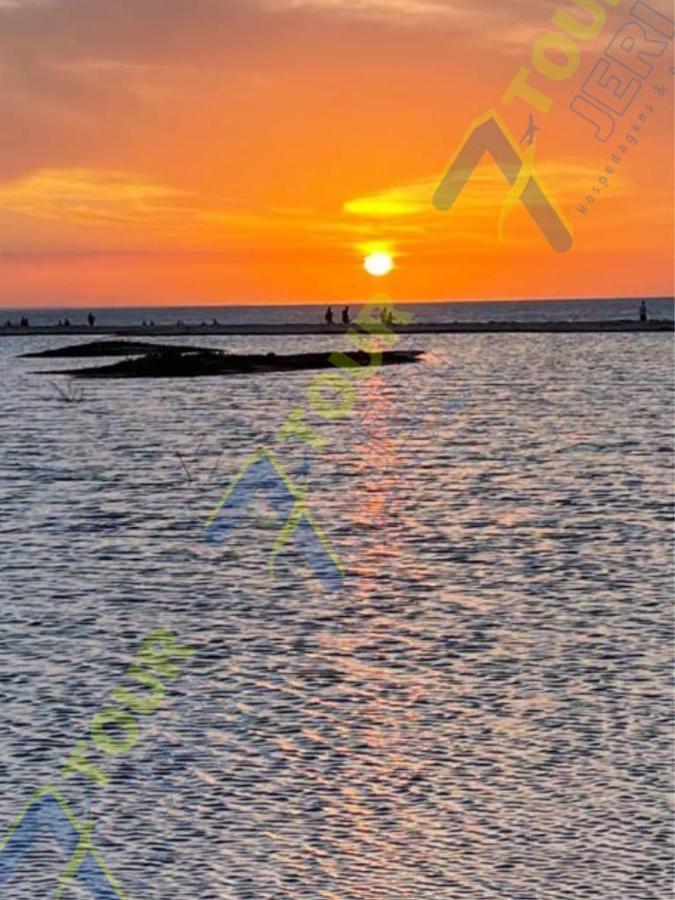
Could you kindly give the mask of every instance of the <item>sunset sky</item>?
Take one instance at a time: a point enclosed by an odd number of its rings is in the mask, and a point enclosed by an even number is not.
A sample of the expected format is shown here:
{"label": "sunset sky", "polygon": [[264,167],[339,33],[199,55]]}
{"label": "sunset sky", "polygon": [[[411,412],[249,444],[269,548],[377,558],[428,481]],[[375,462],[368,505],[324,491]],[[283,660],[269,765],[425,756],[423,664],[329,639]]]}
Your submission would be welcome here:
{"label": "sunset sky", "polygon": [[[673,41],[640,84],[640,92],[606,144],[595,139],[591,124],[570,110],[570,104],[617,30],[629,19],[633,2],[598,0],[608,17],[598,37],[578,41],[582,62],[569,78],[553,81],[533,69],[532,48],[541,36],[556,29],[551,20],[558,9],[582,10],[561,0],[220,0],[0,0],[0,240],[0,304],[6,307],[90,305],[257,303],[362,300],[380,288],[399,300],[667,295],[673,291]],[[519,203],[508,213],[500,241],[497,227],[510,186],[487,156],[452,209],[443,213],[432,205],[432,196],[473,121],[494,107],[519,141],[532,111],[539,127],[534,162],[536,173],[573,228],[574,244],[569,253],[555,253]],[[646,103],[654,109],[587,216],[577,212]],[[553,101],[549,113],[538,112],[520,99],[507,106],[501,98],[522,65],[532,69],[531,81]],[[394,255],[395,271],[379,281],[364,273],[363,256],[381,249]],[[651,8],[669,11],[669,0],[651,0]]]}

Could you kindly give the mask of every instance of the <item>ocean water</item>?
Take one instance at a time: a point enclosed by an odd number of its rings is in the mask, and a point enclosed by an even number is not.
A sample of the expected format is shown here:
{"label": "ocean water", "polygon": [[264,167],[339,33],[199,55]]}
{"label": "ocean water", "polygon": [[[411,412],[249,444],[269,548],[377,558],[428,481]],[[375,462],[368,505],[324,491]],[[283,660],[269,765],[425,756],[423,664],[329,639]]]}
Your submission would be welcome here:
{"label": "ocean water", "polygon": [[[520,321],[638,319],[640,298],[624,298],[611,300],[458,302],[434,303],[396,304],[397,308],[403,309],[414,315],[416,321],[426,322]],[[92,309],[99,325],[154,323],[158,325],[169,325],[181,321],[187,324],[211,323],[215,317],[220,324],[308,324],[324,322],[325,305],[275,306],[257,306],[126,308]],[[59,320],[68,318],[73,324],[85,322],[88,309],[57,309],[23,310],[18,308],[0,311],[0,321],[18,322],[22,315],[27,315],[32,325],[56,325]],[[654,318],[673,319],[675,315],[672,299],[661,298],[648,300],[649,315]],[[336,321],[343,306],[335,305]],[[358,307],[352,304],[352,313]]]}
{"label": "ocean water", "polygon": [[[308,404],[313,372],[211,379],[83,383],[82,403],[62,403],[53,378],[35,372],[73,365],[71,361],[17,360],[17,353],[63,344],[62,337],[0,339],[0,595],[0,827],[4,836],[38,789],[52,782],[78,821],[92,823],[91,843],[130,899],[269,900],[663,900],[672,886],[672,334],[579,335],[448,335],[405,338],[401,345],[430,351],[422,365],[383,370],[359,384],[347,417],[324,421]],[[347,568],[342,588],[333,592],[313,576],[296,546],[283,551],[273,574],[268,561],[281,526],[262,495],[246,510],[236,531],[220,544],[205,541],[205,521],[249,456],[268,446],[292,479],[306,479],[309,508]],[[127,674],[147,636],[160,628],[195,652],[160,671],[157,708],[106,732],[117,756],[93,746],[91,729],[120,686],[139,691]],[[53,897],[70,852],[44,828],[0,891],[9,900]],[[199,342],[239,351],[280,351],[280,338],[206,338]],[[289,414],[299,407],[320,449],[278,435]],[[341,338],[283,338],[287,351],[346,347]],[[66,778],[60,767],[80,743],[93,770]],[[76,877],[62,881],[64,899],[98,896]]]}

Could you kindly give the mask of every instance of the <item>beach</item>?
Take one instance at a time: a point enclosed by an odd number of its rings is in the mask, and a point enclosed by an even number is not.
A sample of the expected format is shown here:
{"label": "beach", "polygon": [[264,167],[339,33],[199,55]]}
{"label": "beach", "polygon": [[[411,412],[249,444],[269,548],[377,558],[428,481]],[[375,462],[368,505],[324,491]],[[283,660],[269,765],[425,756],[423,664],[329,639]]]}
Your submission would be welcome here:
{"label": "beach", "polygon": [[[205,335],[226,336],[260,336],[345,335],[351,326],[339,324],[329,325],[294,323],[279,324],[243,323],[226,325],[193,324],[140,326],[136,325],[82,326],[0,326],[0,337],[25,336],[92,336],[113,335],[119,337],[180,337]],[[673,320],[662,319],[645,322],[626,320],[511,322],[423,322],[392,326],[391,331],[403,335],[426,334],[470,334],[549,333],[554,334],[577,333],[635,333],[672,332],[674,327]]]}

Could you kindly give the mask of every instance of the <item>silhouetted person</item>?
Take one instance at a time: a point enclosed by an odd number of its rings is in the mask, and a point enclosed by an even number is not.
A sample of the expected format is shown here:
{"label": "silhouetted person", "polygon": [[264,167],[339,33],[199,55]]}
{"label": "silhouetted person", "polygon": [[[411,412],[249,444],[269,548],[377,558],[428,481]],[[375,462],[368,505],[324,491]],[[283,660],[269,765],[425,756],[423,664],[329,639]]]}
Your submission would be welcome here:
{"label": "silhouetted person", "polygon": [[64,324],[65,327],[70,328],[71,326],[71,324],[68,318],[66,318]]}
{"label": "silhouetted person", "polygon": [[648,319],[646,303],[643,299],[640,305],[640,321],[643,323],[647,322]]}
{"label": "silhouetted person", "polygon": [[29,326],[29,322],[28,318],[24,316],[21,319],[20,327],[24,328],[28,328]]}
{"label": "silhouetted person", "polygon": [[329,306],[326,312],[325,316],[325,320],[328,325],[334,325],[334,316],[333,312],[332,307]]}
{"label": "silhouetted person", "polygon": [[343,309],[342,316],[342,323],[346,325],[350,324],[349,306],[347,306]]}
{"label": "silhouetted person", "polygon": [[93,328],[96,320],[94,315],[90,312],[87,317],[87,320],[90,328]]}

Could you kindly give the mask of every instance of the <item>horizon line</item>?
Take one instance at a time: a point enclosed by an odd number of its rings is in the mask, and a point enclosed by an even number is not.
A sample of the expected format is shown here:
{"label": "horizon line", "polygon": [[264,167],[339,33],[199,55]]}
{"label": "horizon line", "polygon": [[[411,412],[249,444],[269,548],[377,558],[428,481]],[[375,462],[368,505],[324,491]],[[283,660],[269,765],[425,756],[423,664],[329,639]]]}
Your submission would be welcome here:
{"label": "horizon line", "polygon": [[[312,301],[281,302],[277,301],[259,301],[206,303],[142,302],[131,304],[114,304],[92,305],[80,304],[72,306],[60,304],[34,305],[28,304],[9,306],[0,305],[0,312],[67,310],[93,309],[98,310],[173,309],[203,309],[294,308],[298,307],[357,306],[373,302],[373,298],[354,300]],[[437,305],[497,303],[563,303],[629,301],[666,301],[675,303],[675,294],[665,295],[632,294],[628,295],[568,297],[506,298],[417,299],[413,300],[388,298],[382,295],[381,299],[402,305]]]}

